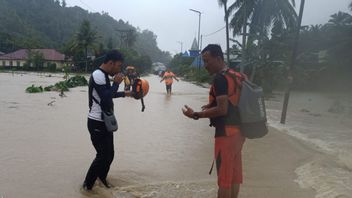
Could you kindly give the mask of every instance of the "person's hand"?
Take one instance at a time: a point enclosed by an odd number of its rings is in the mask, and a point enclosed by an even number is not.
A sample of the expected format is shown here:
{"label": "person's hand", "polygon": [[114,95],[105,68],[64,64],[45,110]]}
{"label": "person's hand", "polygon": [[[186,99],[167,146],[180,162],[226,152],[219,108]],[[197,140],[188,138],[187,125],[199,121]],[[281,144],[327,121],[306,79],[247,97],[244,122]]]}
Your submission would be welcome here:
{"label": "person's hand", "polygon": [[125,91],[125,96],[130,97],[134,96],[133,95],[133,92],[131,91]]}
{"label": "person's hand", "polygon": [[113,81],[118,84],[119,84],[123,81],[124,75],[121,73],[119,73],[115,75]]}
{"label": "person's hand", "polygon": [[193,116],[194,110],[186,105],[185,105],[183,109],[182,107],[183,114],[188,117],[193,119]]}
{"label": "person's hand", "polygon": [[208,105],[204,105],[201,107],[202,111],[203,111],[209,108],[210,106],[210,104],[206,104]]}

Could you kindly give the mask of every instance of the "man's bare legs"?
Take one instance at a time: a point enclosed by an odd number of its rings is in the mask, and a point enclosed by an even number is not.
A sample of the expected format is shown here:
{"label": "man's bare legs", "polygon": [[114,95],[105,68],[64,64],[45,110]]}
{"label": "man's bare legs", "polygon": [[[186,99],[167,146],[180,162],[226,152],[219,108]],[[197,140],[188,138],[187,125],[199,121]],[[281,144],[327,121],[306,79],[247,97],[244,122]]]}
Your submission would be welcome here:
{"label": "man's bare legs", "polygon": [[240,185],[238,184],[234,184],[231,189],[227,189],[221,188],[218,189],[218,198],[238,198],[238,196]]}

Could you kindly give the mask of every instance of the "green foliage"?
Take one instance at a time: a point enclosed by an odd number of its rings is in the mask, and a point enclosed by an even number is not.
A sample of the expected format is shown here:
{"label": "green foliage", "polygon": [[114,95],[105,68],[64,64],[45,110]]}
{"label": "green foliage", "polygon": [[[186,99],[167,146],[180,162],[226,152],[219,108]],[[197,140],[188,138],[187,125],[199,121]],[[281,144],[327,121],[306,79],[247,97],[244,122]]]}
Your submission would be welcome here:
{"label": "green foliage", "polygon": [[37,87],[33,85],[31,85],[31,86],[26,88],[26,92],[29,93],[38,93],[43,92],[43,90],[42,86]]}
{"label": "green foliage", "polygon": [[187,74],[190,73],[192,68],[190,66],[194,59],[195,58],[189,57],[182,57],[182,54],[178,54],[174,56],[174,57],[169,64],[169,66],[172,70],[175,73],[182,76]]}
{"label": "green foliage", "polygon": [[69,88],[73,88],[79,86],[84,86],[88,85],[88,83],[84,76],[81,76],[77,75],[75,76],[68,79],[69,80],[61,81],[59,82],[54,85],[50,85],[46,87],[43,90],[42,86],[36,87],[33,84],[32,86],[27,88],[26,91],[26,92],[31,93],[36,93],[46,91],[69,91]]}
{"label": "green foliage", "polygon": [[42,53],[34,50],[29,50],[28,53],[28,57],[26,62],[26,66],[32,67],[36,70],[38,71],[43,69],[44,65],[44,57]]}
{"label": "green foliage", "polygon": [[195,81],[201,83],[211,83],[211,77],[207,71],[203,68],[202,68],[199,70],[195,68],[192,68],[188,74],[187,76],[186,74],[186,79],[190,80],[191,81]]}
{"label": "green foliage", "polygon": [[142,74],[143,73],[150,72],[151,68],[152,62],[149,56],[141,55],[135,50],[131,49],[119,49],[124,56],[125,57],[124,66],[128,66],[130,65],[135,67],[138,73]]}
{"label": "green foliage", "polygon": [[63,68],[64,75],[64,79],[67,81],[69,77],[70,67],[68,64],[65,64]]}
{"label": "green foliage", "polygon": [[48,63],[47,70],[50,72],[56,72],[57,68],[57,67],[56,63]]}
{"label": "green foliage", "polygon": [[85,77],[83,76],[75,75],[77,76],[72,77],[66,81],[64,81],[67,86],[67,87],[71,88],[79,86],[84,86],[88,85],[88,83]]}
{"label": "green foliage", "polygon": [[[105,12],[101,13],[91,13],[79,7],[66,7],[66,1],[61,1],[45,0],[0,0],[0,51],[7,53],[23,48],[51,48],[60,49],[67,55],[73,58],[77,70],[85,68],[85,53],[84,49],[67,50],[73,46],[74,36],[79,29],[83,21],[86,20],[91,24],[91,28],[97,31],[97,38],[95,44],[101,44],[112,49],[129,47],[134,49],[142,56],[149,56],[153,62],[162,62],[167,63],[171,58],[170,54],[166,52],[162,52],[157,46],[156,37],[153,32],[146,30],[139,30],[123,20],[115,20]],[[99,46],[94,46],[88,50],[93,55],[100,54]],[[116,30],[133,30],[127,35]]]}
{"label": "green foliage", "polygon": [[[293,46],[295,25],[297,18],[296,14],[292,12],[292,5],[290,9],[288,0],[283,1],[273,0],[264,1],[262,0],[251,0],[247,1],[237,0],[229,9],[237,10],[231,23],[235,33],[241,33],[244,23],[244,18],[246,15],[249,23],[250,30],[247,44],[242,52],[246,55],[244,63],[246,67],[245,73],[249,74],[253,78],[255,82],[263,86],[266,92],[270,92],[275,89],[280,89],[286,86],[289,65],[291,61],[292,51]],[[328,23],[324,25],[305,26],[301,31],[299,45],[298,54],[293,71],[293,88],[303,90],[307,89],[312,90],[322,89],[329,90],[335,90],[342,87],[348,90],[352,86],[345,86],[351,84],[352,68],[351,69],[352,59],[351,53],[352,49],[352,16],[348,13],[339,12],[332,15]],[[251,13],[245,12],[245,8],[250,9]],[[271,31],[271,36],[267,35]]]}
{"label": "green foliage", "polygon": [[191,65],[194,59],[194,57],[182,57],[181,53],[174,56],[174,57],[169,64],[169,66],[173,72],[177,74],[179,76],[183,76],[185,80],[194,81],[200,83],[209,83],[211,82],[211,78],[208,73],[204,68],[200,68],[200,70],[196,69],[198,68],[191,67]]}
{"label": "green foliage", "polygon": [[50,85],[46,87],[45,86],[44,91],[52,91],[53,90],[55,86],[54,85]]}
{"label": "green foliage", "polygon": [[68,86],[67,81],[61,81],[59,82],[54,85],[55,89],[55,90],[60,91],[58,90],[63,91],[69,91],[69,87]]}

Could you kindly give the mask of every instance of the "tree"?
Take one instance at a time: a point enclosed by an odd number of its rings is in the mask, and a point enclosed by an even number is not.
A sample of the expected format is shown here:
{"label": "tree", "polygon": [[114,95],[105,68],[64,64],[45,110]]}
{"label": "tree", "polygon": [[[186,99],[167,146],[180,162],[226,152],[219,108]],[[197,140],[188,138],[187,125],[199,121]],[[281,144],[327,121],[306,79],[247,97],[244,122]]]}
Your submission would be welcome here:
{"label": "tree", "polygon": [[[234,36],[241,34],[241,30],[243,30],[243,35],[244,37],[242,45],[242,54],[249,54],[245,56],[250,58],[250,54],[246,53],[247,49],[247,45],[252,46],[252,43],[257,42],[259,47],[261,47],[264,41],[268,39],[268,36],[274,26],[280,26],[286,29],[295,29],[297,22],[297,15],[294,9],[295,2],[294,0],[288,1],[290,0],[237,0],[229,7],[228,12],[231,13],[235,11],[235,13],[232,18],[230,24],[233,29]],[[250,60],[243,60],[242,64],[246,64],[247,61],[250,63]],[[247,24],[249,27],[249,34],[247,34]],[[245,40],[248,35],[248,41]]]}
{"label": "tree", "polygon": [[113,39],[114,38],[110,37],[107,42],[107,48],[110,50],[112,50],[114,46]]}
{"label": "tree", "polygon": [[219,6],[223,6],[224,8],[224,13],[225,17],[224,18],[226,26],[226,43],[227,59],[227,63],[230,64],[230,60],[229,55],[230,55],[229,40],[229,26],[228,24],[229,12],[227,8],[227,0],[218,0],[218,2]]}
{"label": "tree", "polygon": [[85,69],[86,73],[88,70],[88,49],[94,47],[96,43],[98,38],[97,33],[92,29],[89,21],[85,20],[84,20],[81,25],[78,32],[75,36],[75,47],[78,48],[84,49],[85,54],[85,58],[86,62]]}
{"label": "tree", "polygon": [[44,56],[41,52],[33,50],[28,50],[28,52],[27,65],[30,66],[34,67],[37,71],[42,70],[44,65]]}
{"label": "tree", "polygon": [[55,4],[58,6],[60,6],[60,1],[59,0],[55,0]]}
{"label": "tree", "polygon": [[331,15],[331,19],[329,20],[329,24],[336,26],[342,26],[351,25],[352,23],[352,16],[350,14],[343,12],[339,11],[338,13]]}
{"label": "tree", "polygon": [[61,4],[64,9],[67,5],[66,1],[64,0],[62,0],[62,4]]}

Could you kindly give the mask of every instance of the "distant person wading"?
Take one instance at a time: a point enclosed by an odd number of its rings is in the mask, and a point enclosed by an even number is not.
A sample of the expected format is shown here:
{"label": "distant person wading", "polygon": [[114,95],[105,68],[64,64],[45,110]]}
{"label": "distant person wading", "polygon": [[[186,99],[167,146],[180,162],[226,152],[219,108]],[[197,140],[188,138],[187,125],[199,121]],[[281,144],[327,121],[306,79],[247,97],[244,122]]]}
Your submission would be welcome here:
{"label": "distant person wading", "polygon": [[160,82],[165,81],[166,88],[167,94],[171,95],[172,89],[173,79],[176,79],[174,80],[179,81],[176,77],[176,75],[172,72],[171,71],[169,67],[166,72],[164,74]]}

